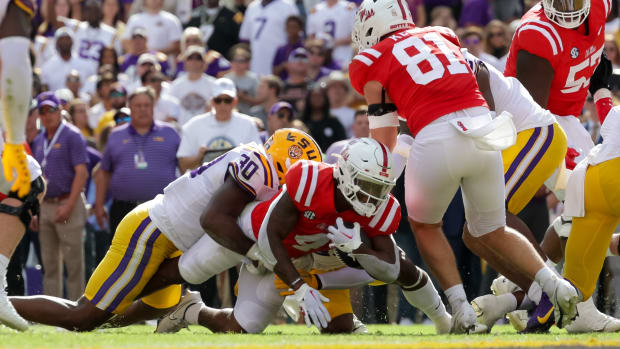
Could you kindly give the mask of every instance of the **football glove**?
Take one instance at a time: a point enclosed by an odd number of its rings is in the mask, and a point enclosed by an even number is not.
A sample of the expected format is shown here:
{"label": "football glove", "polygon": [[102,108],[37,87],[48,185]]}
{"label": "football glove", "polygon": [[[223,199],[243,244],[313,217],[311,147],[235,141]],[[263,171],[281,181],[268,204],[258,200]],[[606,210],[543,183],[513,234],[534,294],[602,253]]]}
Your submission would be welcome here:
{"label": "football glove", "polygon": [[336,226],[329,226],[328,228],[329,234],[328,232],[327,237],[332,241],[329,245],[330,249],[334,247],[346,253],[350,253],[358,248],[362,243],[360,235],[360,227],[359,223],[355,222],[353,228],[347,228],[344,224],[343,220],[339,217],[336,221]]}
{"label": "football glove", "polygon": [[11,188],[11,191],[16,191],[19,197],[25,197],[30,192],[31,184],[30,172],[28,166],[25,149],[23,144],[9,144],[5,144],[2,156],[2,163],[4,170],[4,176],[8,182],[12,182],[14,179],[14,171],[17,173],[17,177]]}
{"label": "football glove", "polygon": [[311,327],[313,323],[318,329],[326,328],[331,319],[331,317],[328,311],[323,304],[323,302],[329,302],[329,299],[324,296],[317,290],[311,287],[305,282],[300,288],[295,291],[292,297],[304,313],[304,319],[307,327]]}
{"label": "football glove", "polygon": [[595,70],[590,80],[590,84],[588,88],[592,97],[600,88],[605,88],[609,89],[609,81],[613,71],[612,63],[606,56],[604,51],[601,56],[599,64]]}

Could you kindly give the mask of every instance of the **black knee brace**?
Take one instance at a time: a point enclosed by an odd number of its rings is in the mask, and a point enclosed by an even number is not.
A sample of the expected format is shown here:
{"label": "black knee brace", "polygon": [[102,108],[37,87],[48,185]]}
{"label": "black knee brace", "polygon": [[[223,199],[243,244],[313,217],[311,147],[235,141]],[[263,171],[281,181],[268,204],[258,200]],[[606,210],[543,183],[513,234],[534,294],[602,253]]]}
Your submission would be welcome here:
{"label": "black knee brace", "polygon": [[45,184],[41,176],[31,182],[31,190],[25,197],[21,198],[17,195],[17,192],[13,191],[9,192],[8,197],[17,199],[21,201],[23,205],[16,207],[0,203],[0,213],[18,216],[27,229],[30,224],[33,215],[38,215],[40,211],[40,204],[37,196],[45,190]]}

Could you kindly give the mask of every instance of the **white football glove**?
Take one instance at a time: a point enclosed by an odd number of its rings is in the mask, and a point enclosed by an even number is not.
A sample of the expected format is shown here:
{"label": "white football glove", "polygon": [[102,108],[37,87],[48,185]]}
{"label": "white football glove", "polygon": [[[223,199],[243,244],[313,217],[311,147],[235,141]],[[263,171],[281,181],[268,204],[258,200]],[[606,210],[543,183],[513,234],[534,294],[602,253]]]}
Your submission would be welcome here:
{"label": "white football glove", "polygon": [[[293,296],[294,300],[297,302],[304,313],[304,319],[307,327],[311,327],[313,323],[318,329],[326,328],[331,319],[329,313],[323,304],[323,302],[329,302],[329,299],[325,297],[317,290],[304,283],[300,288],[296,290]],[[289,308],[291,305],[289,302]]]}
{"label": "white football glove", "polygon": [[328,229],[329,233],[326,236],[332,241],[329,245],[330,248],[335,247],[340,250],[346,253],[350,253],[355,250],[361,245],[360,228],[359,223],[355,222],[353,228],[349,228],[345,227],[343,220],[339,217],[336,221],[336,226],[329,226]]}

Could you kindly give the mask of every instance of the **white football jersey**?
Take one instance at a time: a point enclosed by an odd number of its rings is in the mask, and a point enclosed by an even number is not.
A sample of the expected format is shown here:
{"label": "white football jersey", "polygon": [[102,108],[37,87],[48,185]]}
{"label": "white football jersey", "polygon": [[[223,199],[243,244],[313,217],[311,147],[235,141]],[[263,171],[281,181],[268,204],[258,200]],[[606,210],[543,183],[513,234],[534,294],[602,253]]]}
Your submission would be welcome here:
{"label": "white football jersey", "polygon": [[[355,19],[356,7],[354,3],[345,0],[341,0],[331,7],[324,1],[318,4],[312,9],[308,19],[307,30],[308,35],[314,35],[320,32],[327,32],[336,40],[351,36]],[[339,46],[335,47],[332,54],[334,59],[344,67],[350,63],[353,51],[350,44],[345,46]]]}
{"label": "white football jersey", "polygon": [[99,60],[102,49],[106,47],[115,47],[117,38],[117,34],[115,29],[103,23],[102,22],[98,28],[91,27],[87,22],[80,22],[75,28],[75,40],[73,46],[73,50],[79,59],[85,62],[88,66],[90,71],[90,75],[96,74],[99,64]]}
{"label": "white football jersey", "polygon": [[275,54],[278,47],[286,44],[287,40],[285,29],[285,23],[287,18],[292,15],[298,15],[299,12],[296,6],[288,0],[274,0],[265,6],[263,6],[260,0],[254,0],[249,5],[244,16],[239,35],[240,39],[249,41],[251,46],[252,54],[250,70],[255,73],[261,75],[265,75],[272,74],[272,65]]}
{"label": "white football jersey", "polygon": [[260,201],[271,198],[278,191],[279,183],[276,171],[266,155],[264,148],[256,143],[241,145],[194,170],[186,173],[171,183],[164,189],[164,193],[152,200],[152,205],[149,209],[149,216],[155,224],[170,241],[178,248],[183,251],[187,250],[199,240],[205,233],[200,223],[201,215],[209,203],[213,195],[229,175],[243,189]]}
{"label": "white football jersey", "polygon": [[[535,102],[533,98],[527,90],[516,78],[510,77],[506,77],[498,70],[489,64],[485,64],[489,73],[489,84],[491,89],[496,111],[498,115],[502,112],[506,111],[512,114],[515,127],[517,132],[538,127],[543,127],[554,123],[556,119],[552,113]],[[465,49],[461,49],[466,60],[474,70],[480,60]]]}

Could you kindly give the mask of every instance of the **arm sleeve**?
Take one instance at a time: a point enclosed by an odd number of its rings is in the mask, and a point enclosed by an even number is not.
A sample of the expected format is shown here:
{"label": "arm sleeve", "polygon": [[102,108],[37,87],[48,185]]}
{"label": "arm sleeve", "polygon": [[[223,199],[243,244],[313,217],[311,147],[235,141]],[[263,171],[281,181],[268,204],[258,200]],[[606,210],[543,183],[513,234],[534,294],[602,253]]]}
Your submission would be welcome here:
{"label": "arm sleeve", "polygon": [[552,63],[559,54],[562,49],[561,43],[561,39],[557,33],[543,26],[537,25],[536,23],[526,22],[519,27],[514,37],[518,44],[519,50],[525,50],[531,54],[542,58]]}
{"label": "arm sleeve", "polygon": [[193,133],[189,126],[191,126],[191,123],[188,123],[183,126],[182,131],[182,135],[178,149],[176,154],[177,158],[195,156],[200,148],[200,144],[197,143]]}
{"label": "arm sleeve", "polygon": [[170,26],[169,39],[172,41],[178,41],[181,39],[183,30],[182,27],[181,23],[178,17],[177,17],[173,15],[169,17],[171,18]]}
{"label": "arm sleeve", "polygon": [[76,165],[83,164],[88,164],[89,161],[87,151],[87,146],[86,142],[84,138],[81,134],[73,134],[71,138],[69,143],[70,147],[69,151],[70,153],[71,164],[75,167]]}
{"label": "arm sleeve", "polygon": [[371,217],[369,221],[361,226],[365,230],[369,237],[373,237],[379,235],[389,235],[395,233],[398,227],[401,219],[401,211],[399,202],[390,193],[390,198],[384,206],[375,216]]}
{"label": "arm sleeve", "polygon": [[359,54],[355,56],[349,65],[349,73],[350,81],[352,86],[359,94],[364,95],[364,87],[367,81],[367,76],[368,66],[365,62],[361,61],[368,58]]}
{"label": "arm sleeve", "polygon": [[252,32],[251,14],[252,9],[250,6],[247,10],[242,22],[239,33],[239,39],[242,40],[246,40],[246,41],[250,40]]}

